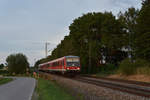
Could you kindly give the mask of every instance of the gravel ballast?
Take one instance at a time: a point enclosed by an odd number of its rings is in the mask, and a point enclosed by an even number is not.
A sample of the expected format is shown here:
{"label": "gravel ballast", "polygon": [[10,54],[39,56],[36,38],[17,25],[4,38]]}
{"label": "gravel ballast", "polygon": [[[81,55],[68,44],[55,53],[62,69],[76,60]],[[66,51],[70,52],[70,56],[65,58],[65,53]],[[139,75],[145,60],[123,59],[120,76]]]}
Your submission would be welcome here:
{"label": "gravel ballast", "polygon": [[71,79],[72,78],[67,78],[55,75],[48,74],[50,75],[46,76],[43,77],[45,77],[55,81],[56,82],[67,91],[77,98],[77,100],[105,100],[150,100],[150,98],[147,98],[139,96],[126,93],[115,90],[114,90],[107,88],[94,85],[78,81],[74,80],[73,78]]}

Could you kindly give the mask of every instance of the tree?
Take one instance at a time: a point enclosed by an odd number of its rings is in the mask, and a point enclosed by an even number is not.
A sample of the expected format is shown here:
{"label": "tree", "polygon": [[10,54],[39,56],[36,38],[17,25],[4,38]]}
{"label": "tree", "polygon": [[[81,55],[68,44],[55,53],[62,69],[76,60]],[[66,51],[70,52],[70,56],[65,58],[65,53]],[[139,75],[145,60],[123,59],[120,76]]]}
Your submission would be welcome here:
{"label": "tree", "polygon": [[85,14],[82,16],[74,20],[74,21],[69,27],[70,31],[70,35],[68,36],[72,36],[73,41],[74,39],[74,43],[73,45],[76,49],[76,54],[80,56],[81,58],[82,71],[83,70],[87,70],[90,63],[86,63],[89,62],[91,62],[91,69],[90,67],[91,72],[95,72],[95,69],[100,65],[99,61],[104,59],[102,58],[105,57],[106,64],[107,63],[111,63],[115,64],[118,62],[117,55],[121,52],[119,52],[123,46],[123,41],[122,36],[123,38],[124,32],[122,31],[122,27],[120,27],[120,23],[116,19],[111,12],[106,12],[104,13],[91,13]]}
{"label": "tree", "polygon": [[4,64],[0,64],[0,69],[3,69],[4,68]]}
{"label": "tree", "polygon": [[150,0],[147,0],[143,1],[142,5],[142,9],[140,11],[139,16],[137,20],[137,29],[136,44],[136,51],[137,57],[145,59],[150,61]]}
{"label": "tree", "polygon": [[129,48],[128,49],[128,54],[131,58],[132,59],[134,57],[135,53],[135,46],[136,48],[135,41],[136,34],[137,30],[136,32],[137,20],[139,12],[139,10],[132,7],[133,8],[128,8],[128,10],[124,13],[120,12],[119,14],[119,18],[118,19],[123,27],[123,28],[126,33],[124,37],[125,42],[124,40],[125,47]]}
{"label": "tree", "polygon": [[142,5],[145,6],[149,5],[150,4],[150,0],[143,0]]}
{"label": "tree", "polygon": [[12,54],[8,56],[6,60],[8,67],[8,71],[11,73],[21,74],[26,72],[26,69],[29,68],[29,64],[27,60],[27,58],[24,54],[20,53],[16,54]]}

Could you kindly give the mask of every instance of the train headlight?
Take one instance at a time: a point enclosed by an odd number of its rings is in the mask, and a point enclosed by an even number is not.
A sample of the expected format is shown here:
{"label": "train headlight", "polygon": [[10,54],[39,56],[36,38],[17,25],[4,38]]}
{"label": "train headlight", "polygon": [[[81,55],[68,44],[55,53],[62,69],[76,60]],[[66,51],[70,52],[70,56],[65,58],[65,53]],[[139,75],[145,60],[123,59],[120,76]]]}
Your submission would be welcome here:
{"label": "train headlight", "polygon": [[69,70],[69,68],[66,69]]}
{"label": "train headlight", "polygon": [[76,68],[79,70],[80,70],[80,68]]}

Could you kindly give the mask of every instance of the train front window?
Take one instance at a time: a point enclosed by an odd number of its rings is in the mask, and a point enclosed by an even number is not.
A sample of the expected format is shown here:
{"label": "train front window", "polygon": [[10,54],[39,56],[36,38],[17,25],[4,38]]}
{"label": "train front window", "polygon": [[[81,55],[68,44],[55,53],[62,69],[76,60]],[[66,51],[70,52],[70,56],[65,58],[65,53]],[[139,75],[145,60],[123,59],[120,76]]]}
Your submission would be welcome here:
{"label": "train front window", "polygon": [[79,58],[67,58],[66,60],[68,68],[70,66],[78,66],[79,68],[80,64]]}

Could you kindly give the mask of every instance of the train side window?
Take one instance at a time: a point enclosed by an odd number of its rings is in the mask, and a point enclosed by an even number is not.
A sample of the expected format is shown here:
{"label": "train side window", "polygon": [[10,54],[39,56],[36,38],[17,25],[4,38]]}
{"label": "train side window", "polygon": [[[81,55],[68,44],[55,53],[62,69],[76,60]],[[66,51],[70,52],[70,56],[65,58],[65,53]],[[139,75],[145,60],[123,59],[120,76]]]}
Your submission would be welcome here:
{"label": "train side window", "polygon": [[64,61],[63,59],[62,64],[64,67]]}
{"label": "train side window", "polygon": [[56,67],[56,62],[54,62],[54,67]]}
{"label": "train side window", "polygon": [[57,66],[59,66],[59,60],[57,63]]}
{"label": "train side window", "polygon": [[57,66],[57,62],[55,62],[55,68]]}
{"label": "train side window", "polygon": [[57,62],[55,62],[55,66],[57,66]]}
{"label": "train side window", "polygon": [[58,62],[56,62],[56,66],[58,66]]}
{"label": "train side window", "polygon": [[60,66],[62,66],[62,61],[60,61]]}
{"label": "train side window", "polygon": [[57,62],[55,62],[55,68],[57,66]]}
{"label": "train side window", "polygon": [[54,67],[54,63],[52,63],[53,68]]}
{"label": "train side window", "polygon": [[53,67],[55,67],[55,63],[53,63]]}
{"label": "train side window", "polygon": [[61,66],[61,61],[59,61],[59,66]]}

